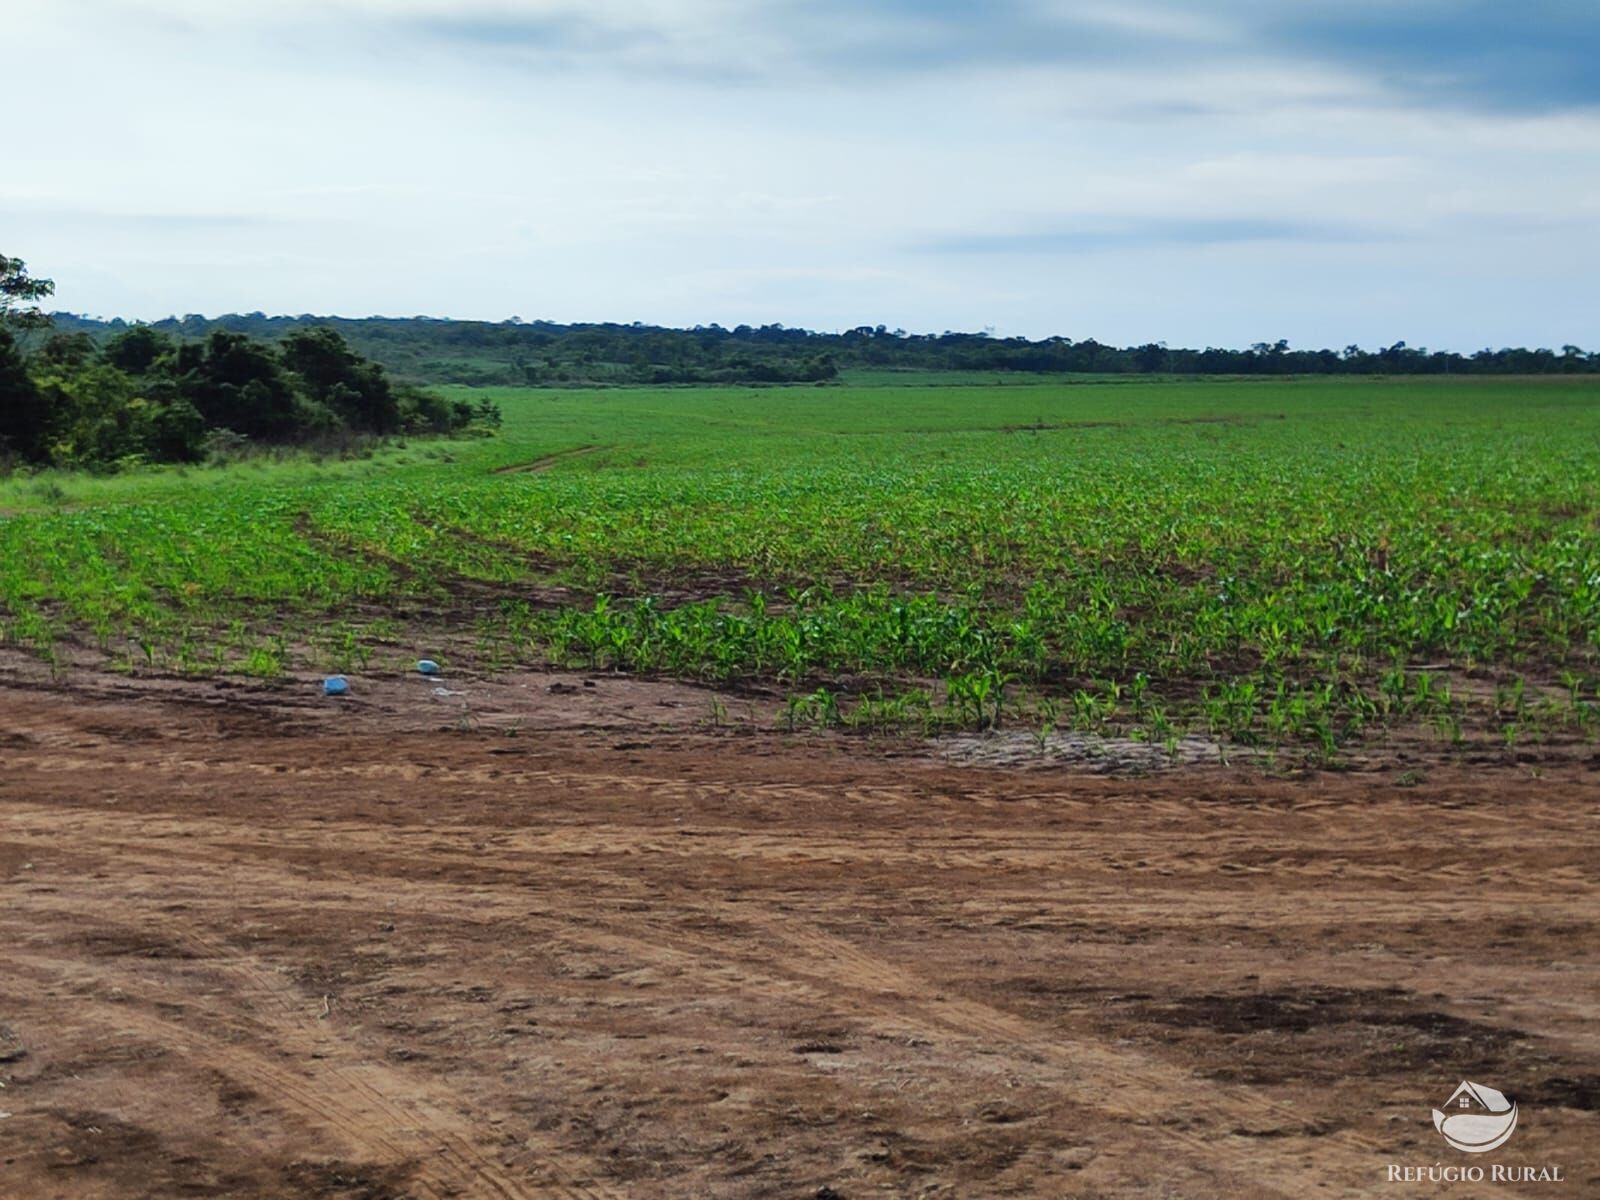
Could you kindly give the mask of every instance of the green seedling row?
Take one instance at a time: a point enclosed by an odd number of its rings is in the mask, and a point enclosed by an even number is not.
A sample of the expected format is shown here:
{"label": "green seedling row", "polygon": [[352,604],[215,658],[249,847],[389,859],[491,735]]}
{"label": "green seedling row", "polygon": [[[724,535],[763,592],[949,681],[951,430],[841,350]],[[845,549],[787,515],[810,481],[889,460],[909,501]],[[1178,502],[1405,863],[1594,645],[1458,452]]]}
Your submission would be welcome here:
{"label": "green seedling row", "polygon": [[542,662],[781,690],[795,723],[1131,730],[1159,740],[1194,731],[1233,741],[1306,744],[1328,754],[1378,728],[1423,722],[1451,741],[1480,725],[1516,739],[1595,729],[1600,675],[1600,385],[1561,379],[989,386],[495,392],[507,418],[501,437],[359,465],[9,481],[0,490],[0,622],[6,642],[51,659],[90,649],[121,670],[276,675],[299,669],[378,669],[413,652],[407,638],[470,637],[456,652],[489,667]]}

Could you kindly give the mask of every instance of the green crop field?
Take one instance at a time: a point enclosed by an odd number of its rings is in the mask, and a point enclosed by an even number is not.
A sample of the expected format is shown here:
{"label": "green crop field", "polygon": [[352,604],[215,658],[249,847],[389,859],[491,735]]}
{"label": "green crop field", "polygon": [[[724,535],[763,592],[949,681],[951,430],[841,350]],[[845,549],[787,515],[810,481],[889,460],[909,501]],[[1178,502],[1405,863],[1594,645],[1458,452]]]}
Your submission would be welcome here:
{"label": "green crop field", "polygon": [[275,676],[305,670],[396,671],[430,648],[478,669],[539,662],[778,689],[793,720],[904,728],[1015,726],[1111,730],[1164,740],[1190,730],[1244,744],[1298,746],[1323,755],[1397,723],[1429,728],[1445,739],[1593,734],[1600,716],[1600,381],[1589,379],[947,382],[884,374],[839,387],[492,392],[507,416],[496,439],[414,443],[349,463],[296,460],[104,477],[39,474],[0,485],[0,628],[7,643],[61,663],[89,656],[118,671]]}

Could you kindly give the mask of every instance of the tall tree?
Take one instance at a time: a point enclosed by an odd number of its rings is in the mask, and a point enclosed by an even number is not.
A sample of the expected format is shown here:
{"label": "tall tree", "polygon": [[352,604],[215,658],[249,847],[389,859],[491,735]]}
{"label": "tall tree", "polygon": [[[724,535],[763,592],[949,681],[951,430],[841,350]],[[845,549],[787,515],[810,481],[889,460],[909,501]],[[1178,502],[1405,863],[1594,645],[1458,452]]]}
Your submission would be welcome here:
{"label": "tall tree", "polygon": [[172,339],[145,325],[137,325],[113,337],[106,343],[103,353],[106,362],[132,375],[146,375],[160,359],[175,350]]}
{"label": "tall tree", "polygon": [[251,438],[272,439],[288,437],[296,431],[298,420],[296,391],[292,380],[285,372],[277,355],[268,347],[244,335],[216,330],[209,337],[191,389],[195,405],[210,426],[227,428]]}
{"label": "tall tree", "polygon": [[328,407],[352,428],[379,433],[393,432],[400,426],[399,404],[382,368],[354,353],[339,333],[332,328],[320,326],[291,332],[280,344],[280,354],[286,366],[302,380],[313,399]]}
{"label": "tall tree", "polygon": [[53,294],[55,289],[54,281],[29,276],[24,260],[0,255],[0,324],[21,329],[35,328],[49,324],[49,317],[39,309],[37,302]]}
{"label": "tall tree", "polygon": [[14,455],[29,461],[37,461],[45,457],[50,424],[48,403],[31,377],[10,330],[0,320],[0,459]]}

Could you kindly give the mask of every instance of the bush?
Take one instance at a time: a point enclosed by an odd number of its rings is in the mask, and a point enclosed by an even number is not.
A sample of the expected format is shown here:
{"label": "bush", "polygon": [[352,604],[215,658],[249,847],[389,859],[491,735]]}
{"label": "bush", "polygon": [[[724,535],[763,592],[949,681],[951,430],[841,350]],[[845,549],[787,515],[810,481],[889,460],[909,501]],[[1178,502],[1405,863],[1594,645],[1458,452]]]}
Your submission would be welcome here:
{"label": "bush", "polygon": [[259,447],[310,446],[325,454],[372,453],[373,438],[398,433],[446,433],[477,426],[485,430],[499,425],[500,413],[493,401],[452,401],[391,382],[381,367],[361,357],[331,328],[296,330],[278,349],[233,330],[214,330],[204,343],[179,343],[148,328],[137,326],[113,337],[100,352],[83,333],[52,336],[31,360],[24,360],[12,336],[0,326],[0,455],[31,463],[110,470],[141,462],[232,462]]}

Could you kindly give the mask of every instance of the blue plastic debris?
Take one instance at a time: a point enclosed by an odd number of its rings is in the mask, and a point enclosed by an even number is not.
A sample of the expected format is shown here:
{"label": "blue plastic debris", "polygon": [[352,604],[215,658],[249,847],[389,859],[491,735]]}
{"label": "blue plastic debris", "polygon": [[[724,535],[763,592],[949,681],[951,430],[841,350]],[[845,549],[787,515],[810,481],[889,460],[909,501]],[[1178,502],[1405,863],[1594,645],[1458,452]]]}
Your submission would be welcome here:
{"label": "blue plastic debris", "polygon": [[336,675],[325,678],[323,682],[323,690],[326,695],[343,695],[349,692],[349,681],[343,675]]}
{"label": "blue plastic debris", "polygon": [[417,662],[416,667],[419,673],[429,676],[441,674],[441,667],[436,661],[429,659],[422,659]]}

